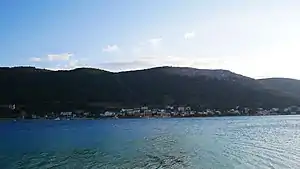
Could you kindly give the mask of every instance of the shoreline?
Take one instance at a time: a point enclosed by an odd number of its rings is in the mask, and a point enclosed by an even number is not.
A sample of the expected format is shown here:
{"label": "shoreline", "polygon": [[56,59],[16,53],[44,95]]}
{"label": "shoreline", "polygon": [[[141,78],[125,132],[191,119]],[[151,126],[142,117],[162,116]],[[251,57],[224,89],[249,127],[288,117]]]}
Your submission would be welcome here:
{"label": "shoreline", "polygon": [[[40,120],[58,121],[66,121],[83,120],[102,120],[111,119],[115,120],[124,119],[163,119],[180,118],[201,118],[218,117],[260,117],[263,115],[253,115],[249,116],[243,115],[245,116],[242,115],[238,116],[188,116],[182,117],[178,116],[170,117],[123,117],[115,118],[111,117],[99,118],[80,118],[62,119],[58,120],[52,119],[46,119],[42,118],[36,119],[27,119],[9,118],[0,118],[0,121],[10,121],[8,120],[15,121],[27,121],[32,120],[32,121],[36,120],[36,121]],[[297,116],[297,113],[296,115],[292,115],[288,114],[290,115],[265,115],[262,117],[273,116]]]}

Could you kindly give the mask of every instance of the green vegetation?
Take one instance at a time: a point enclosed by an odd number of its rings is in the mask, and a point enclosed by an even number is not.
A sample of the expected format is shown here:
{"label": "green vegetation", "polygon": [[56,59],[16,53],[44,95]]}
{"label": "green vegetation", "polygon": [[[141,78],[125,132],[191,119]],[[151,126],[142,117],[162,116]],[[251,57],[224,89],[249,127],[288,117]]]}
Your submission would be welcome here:
{"label": "green vegetation", "polygon": [[18,67],[14,68],[0,68],[0,88],[1,92],[0,105],[16,104],[21,109],[32,112],[71,111],[78,109],[82,109],[90,111],[100,111],[106,109],[115,109],[145,105],[158,107],[168,105],[188,105],[198,109],[212,108],[221,110],[231,108],[238,106],[255,108],[260,107],[270,108],[275,107],[286,107],[292,105],[299,105],[299,98],[294,97],[288,93],[272,88],[268,88],[259,81],[224,70],[205,70],[189,68],[163,67],[155,68],[144,70],[114,73],[96,69],[82,68],[69,71],[53,71],[38,69],[31,67]]}

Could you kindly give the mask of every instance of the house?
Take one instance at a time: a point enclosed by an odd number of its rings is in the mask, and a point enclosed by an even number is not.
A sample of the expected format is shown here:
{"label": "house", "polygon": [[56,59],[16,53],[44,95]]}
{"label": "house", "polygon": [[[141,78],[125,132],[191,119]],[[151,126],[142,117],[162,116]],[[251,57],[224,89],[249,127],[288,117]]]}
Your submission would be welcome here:
{"label": "house", "polygon": [[192,116],[196,114],[196,111],[192,111],[191,110],[190,115],[192,115]]}
{"label": "house", "polygon": [[260,110],[262,111],[257,111],[257,115],[262,115],[263,116],[270,115],[270,111],[266,110]]}
{"label": "house", "polygon": [[31,115],[32,119],[37,119],[37,116],[34,114]]}
{"label": "house", "polygon": [[109,117],[114,116],[116,114],[114,112],[106,111],[104,114],[104,116]]}
{"label": "house", "polygon": [[198,115],[203,115],[207,116],[209,114],[206,112],[197,112]]}
{"label": "house", "polygon": [[219,116],[222,114],[220,111],[215,111],[215,114]]}
{"label": "house", "polygon": [[134,110],[133,108],[133,114],[140,114],[141,110],[139,108],[135,108]]}
{"label": "house", "polygon": [[172,106],[166,106],[166,109],[173,110],[175,108]]}
{"label": "house", "polygon": [[124,109],[124,108],[120,110],[120,114],[123,114],[123,117],[125,115],[129,115],[130,116],[134,115],[134,109]]}
{"label": "house", "polygon": [[147,106],[143,106],[142,108],[141,106],[141,110],[146,111],[144,110],[148,110],[148,107]]}
{"label": "house", "polygon": [[231,110],[227,112],[231,115],[239,115],[240,113],[238,110],[232,109]]}
{"label": "house", "polygon": [[63,116],[72,116],[72,112],[61,112],[60,115]]}
{"label": "house", "polygon": [[167,111],[163,109],[160,109],[159,112],[164,113]]}
{"label": "house", "polygon": [[133,111],[128,111],[124,114],[131,116],[135,114],[134,113]]}
{"label": "house", "polygon": [[278,112],[279,110],[279,108],[272,108],[271,110],[274,112]]}
{"label": "house", "polygon": [[132,112],[134,110],[132,109],[121,109],[122,110],[119,112],[124,113]]}
{"label": "house", "polygon": [[117,114],[115,115],[120,116],[125,116],[126,115],[125,112],[122,112],[120,111],[115,113]]}
{"label": "house", "polygon": [[208,114],[210,116],[214,116],[215,114],[215,112],[213,111],[209,111]]}
{"label": "house", "polygon": [[159,115],[163,116],[166,112],[164,109],[158,109],[157,111],[157,115]]}
{"label": "house", "polygon": [[185,107],[178,107],[178,111],[180,112],[184,112],[185,111]]}
{"label": "house", "polygon": [[248,115],[250,111],[250,109],[248,108],[244,108],[244,114]]}
{"label": "house", "polygon": [[145,110],[144,113],[152,113],[152,111],[148,109],[149,110]]}
{"label": "house", "polygon": [[14,110],[16,109],[16,105],[14,103],[13,105],[9,105],[9,109]]}

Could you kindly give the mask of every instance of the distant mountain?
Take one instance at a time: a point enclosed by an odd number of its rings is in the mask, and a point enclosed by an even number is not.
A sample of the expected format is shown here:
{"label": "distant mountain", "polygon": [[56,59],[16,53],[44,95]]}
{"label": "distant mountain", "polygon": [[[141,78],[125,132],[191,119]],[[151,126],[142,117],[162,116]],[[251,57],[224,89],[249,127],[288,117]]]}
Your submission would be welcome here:
{"label": "distant mountain", "polygon": [[97,110],[101,107],[116,107],[114,108],[139,106],[144,105],[154,106],[175,105],[189,105],[195,107],[224,109],[238,106],[249,107],[282,107],[300,104],[300,99],[293,97],[288,93],[273,87],[267,87],[266,81],[262,80],[257,80],[247,77],[225,70],[212,70],[188,68],[170,67],[161,67],[142,70],[115,73],[97,69],[83,68],[66,71],[52,71],[30,67],[20,67],[16,68],[0,68],[0,104],[9,104],[14,103],[18,105],[24,105],[25,108],[34,111],[60,109],[71,109],[88,108]]}
{"label": "distant mountain", "polygon": [[261,79],[259,80],[266,88],[276,90],[291,96],[300,99],[300,80],[284,78],[269,78],[267,79]]}

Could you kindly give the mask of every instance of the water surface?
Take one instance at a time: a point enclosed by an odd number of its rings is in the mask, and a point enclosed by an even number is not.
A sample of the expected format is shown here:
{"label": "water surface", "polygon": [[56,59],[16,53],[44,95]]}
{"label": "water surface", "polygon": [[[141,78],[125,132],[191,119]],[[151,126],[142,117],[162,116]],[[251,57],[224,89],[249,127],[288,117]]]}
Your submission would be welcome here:
{"label": "water surface", "polygon": [[300,168],[300,116],[271,116],[267,117],[227,117],[205,118],[167,119],[141,119],[97,120],[51,121],[43,120],[14,122],[10,121],[0,121],[0,163],[1,169],[43,169],[50,168],[67,169],[97,168],[110,169],[157,169],[161,168],[174,169],[233,169],[274,168],[278,169],[293,168]]}

